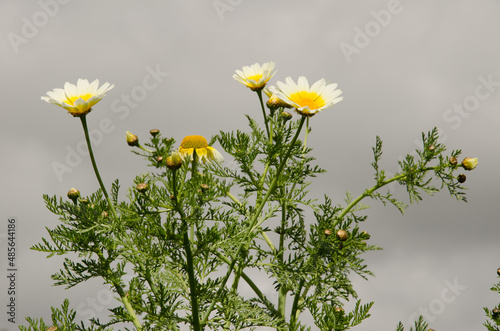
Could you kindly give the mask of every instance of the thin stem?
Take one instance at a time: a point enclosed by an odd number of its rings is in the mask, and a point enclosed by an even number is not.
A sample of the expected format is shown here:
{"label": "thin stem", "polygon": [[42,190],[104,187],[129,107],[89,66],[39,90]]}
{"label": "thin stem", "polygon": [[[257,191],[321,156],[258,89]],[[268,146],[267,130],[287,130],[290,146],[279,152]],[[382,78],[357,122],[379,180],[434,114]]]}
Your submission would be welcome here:
{"label": "thin stem", "polygon": [[257,94],[259,98],[260,103],[264,119],[265,125],[266,130],[268,138],[271,140],[272,138],[270,134],[268,122],[262,96],[262,89],[258,89],[260,90],[256,90]]}
{"label": "thin stem", "polygon": [[99,172],[94,156],[93,150],[92,150],[86,119],[86,115],[80,117],[84,132],[89,153],[91,161],[93,168],[101,189],[107,201],[112,214],[116,222],[118,219],[117,214],[113,204],[109,196],[101,178]]}
{"label": "thin stem", "polygon": [[[407,175],[405,174],[401,174],[392,178],[376,184],[376,185],[371,188],[366,190],[344,208],[337,218],[339,220],[341,219],[353,208],[363,199],[368,196],[370,196],[377,190],[382,187],[395,181],[403,180]],[[425,172],[433,170],[439,169],[439,165],[435,167],[428,167],[419,169],[415,172]]]}
{"label": "thin stem", "polygon": [[[117,214],[113,204],[109,196],[101,178],[99,172],[94,156],[88,131],[88,128],[86,119],[86,115],[80,117],[85,136],[88,149],[92,165],[96,176],[102,191],[107,201],[112,214],[116,222],[118,219]],[[137,330],[142,330],[142,327],[133,308],[128,300],[127,296],[124,291],[119,284],[113,283],[114,286],[121,298],[124,305],[132,319],[132,321]]]}
{"label": "thin stem", "polygon": [[[281,205],[282,213],[281,221],[280,236],[279,248],[278,255],[278,260],[281,265],[284,261],[284,246],[285,238],[286,216],[286,202],[283,201]],[[278,310],[282,316],[285,316],[286,297],[287,291],[282,285],[279,289]]]}
{"label": "thin stem", "polygon": [[[175,205],[177,211],[180,216],[182,221],[183,241],[184,249],[186,253],[186,267],[188,275],[190,292],[191,303],[192,309],[193,327],[193,331],[201,331],[202,329],[200,325],[199,312],[197,297],[196,292],[196,281],[194,273],[193,258],[191,249],[191,245],[188,234],[188,226],[185,213],[183,211],[178,202],[177,191],[176,187],[177,185],[177,179],[176,177],[177,171],[175,168],[173,171],[173,189]],[[195,170],[195,166],[193,163],[193,170]]]}
{"label": "thin stem", "polygon": [[306,128],[304,140],[303,145],[303,152],[304,152],[306,148],[308,135],[309,131],[309,117],[307,117]]}
{"label": "thin stem", "polygon": [[[297,140],[301,130],[305,121],[305,117],[302,118],[296,133],[292,140],[284,158],[278,169],[274,178],[265,196],[260,203],[249,223],[248,230],[252,230],[267,201],[276,188],[279,177],[285,166]],[[241,243],[237,249],[235,254],[233,255],[231,263],[224,278],[214,299],[209,307],[205,313],[202,320],[202,325],[205,325],[212,310],[216,302],[220,296],[232,272],[237,261],[238,257],[243,249],[245,243]]]}

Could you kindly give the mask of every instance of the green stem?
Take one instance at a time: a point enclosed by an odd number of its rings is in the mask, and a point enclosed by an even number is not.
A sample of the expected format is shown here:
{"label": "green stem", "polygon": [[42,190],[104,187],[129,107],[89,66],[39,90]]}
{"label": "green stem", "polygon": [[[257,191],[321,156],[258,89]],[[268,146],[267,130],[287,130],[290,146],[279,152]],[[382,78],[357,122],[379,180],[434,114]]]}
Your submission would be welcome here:
{"label": "green stem", "polygon": [[142,330],[142,327],[135,313],[135,312],[128,299],[128,295],[124,292],[123,288],[117,283],[112,283],[115,288],[121,299],[123,304],[131,316],[132,317],[132,321],[137,330]]}
{"label": "green stem", "polygon": [[[290,145],[284,158],[278,169],[274,178],[265,196],[260,203],[249,223],[248,230],[252,230],[267,201],[276,188],[278,180],[282,171],[286,164],[299,135],[305,121],[305,117],[302,118],[296,133],[292,140]],[[202,325],[205,325],[211,312],[222,292],[233,270],[239,256],[244,247],[245,243],[241,243],[238,247],[235,254],[233,255],[231,263],[215,297],[211,304],[205,313],[202,320]]]}
{"label": "green stem", "polygon": [[272,141],[272,138],[270,134],[266,112],[264,106],[262,95],[262,90],[256,90],[260,103],[264,119],[265,125],[266,130],[268,138]]}
{"label": "green stem", "polygon": [[[363,199],[368,196],[370,196],[377,190],[382,187],[395,181],[403,180],[407,175],[405,174],[401,174],[392,178],[378,183],[371,188],[366,190],[359,196],[355,199],[350,202],[342,211],[337,218],[339,220],[343,219],[343,217]],[[419,169],[415,172],[425,172],[439,169],[439,165],[435,167],[428,167]]]}
{"label": "green stem", "polygon": [[[284,261],[284,246],[285,238],[286,216],[286,202],[282,201],[282,212],[281,223],[279,248],[278,255],[278,260],[281,265]],[[286,296],[287,292],[286,288],[282,285],[279,289],[278,310],[282,316],[285,316]]]}
{"label": "green stem", "polygon": [[[180,216],[182,221],[183,241],[184,249],[186,253],[186,270],[188,274],[190,293],[191,303],[192,309],[193,327],[193,331],[201,331],[202,329],[200,325],[199,312],[198,303],[196,293],[196,281],[194,273],[193,258],[191,248],[191,243],[189,239],[188,232],[188,226],[185,213],[183,211],[178,202],[177,191],[176,187],[177,185],[176,175],[177,171],[175,168],[173,171],[173,189],[175,205],[177,211]],[[193,163],[193,170],[195,170],[195,166]]]}
{"label": "green stem", "polygon": [[298,308],[299,302],[301,298],[305,298],[309,289],[309,286],[305,288],[301,295],[301,291],[304,284],[304,279],[301,279],[296,293],[294,299],[292,306],[290,317],[290,326],[291,330],[295,330],[297,321],[300,314],[300,310]]}
{"label": "green stem", "polygon": [[89,153],[91,161],[93,168],[101,189],[107,201],[112,214],[116,222],[118,218],[114,205],[111,200],[104,185],[100,176],[98,168],[95,160],[93,151],[91,145],[90,139],[87,126],[86,115],[80,117],[84,132]]}
{"label": "green stem", "polygon": [[[241,276],[259,298],[264,305],[276,316],[279,316],[279,314],[275,307],[273,305],[265,296],[260,290],[259,288],[252,280],[248,275],[243,272],[242,271]],[[231,262],[228,258],[216,251],[213,251],[214,255],[215,255],[221,260],[227,264],[230,264]]]}
{"label": "green stem", "polygon": [[307,117],[306,129],[305,134],[303,146],[303,152],[304,152],[306,148],[308,135],[309,131],[309,117]]}
{"label": "green stem", "polygon": [[[108,203],[111,212],[113,216],[115,221],[118,221],[118,216],[114,207],[114,205],[109,196],[101,178],[94,156],[88,131],[88,128],[86,119],[86,115],[80,117],[85,136],[88,149],[91,161],[93,168],[101,189]],[[130,303],[124,291],[119,284],[113,283],[114,286],[121,298],[122,302],[127,310],[132,319],[132,321],[137,330],[142,330],[142,327],[133,308]]]}

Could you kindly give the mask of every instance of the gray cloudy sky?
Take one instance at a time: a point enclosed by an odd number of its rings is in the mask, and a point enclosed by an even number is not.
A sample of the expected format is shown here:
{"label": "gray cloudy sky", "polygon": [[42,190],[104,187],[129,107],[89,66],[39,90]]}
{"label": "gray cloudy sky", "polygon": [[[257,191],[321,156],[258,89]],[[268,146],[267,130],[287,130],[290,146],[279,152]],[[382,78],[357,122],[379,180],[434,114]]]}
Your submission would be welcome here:
{"label": "gray cloudy sky", "polygon": [[[219,0],[163,1],[91,1],[63,0],[17,1],[0,0],[2,108],[0,126],[2,160],[0,170],[2,186],[0,197],[1,268],[5,270],[7,217],[18,218],[18,321],[27,316],[49,316],[50,305],[58,306],[68,296],[81,318],[100,313],[109,298],[96,281],[68,291],[52,287],[51,275],[61,266],[61,259],[49,259],[27,249],[46,235],[45,226],[54,227],[59,221],[43,206],[42,193],[63,195],[74,186],[87,195],[98,188],[88,157],[81,156],[83,137],[80,123],[61,109],[39,100],[48,91],[79,78],[97,79],[117,85],[87,118],[98,142],[94,147],[102,176],[108,185],[117,177],[128,187],[133,176],[149,169],[130,151],[124,140],[126,129],[146,138],[150,129],[157,128],[178,140],[189,134],[213,135],[220,130],[246,129],[245,113],[260,118],[257,96],[231,78],[235,69],[258,62],[275,61],[278,72],[270,83],[304,75],[312,82],[324,77],[344,90],[344,101],[311,119],[313,131],[308,144],[314,148],[319,164],[329,171],[313,184],[314,194],[320,197],[324,192],[340,202],[347,189],[355,194],[372,185],[371,150],[377,134],[385,141],[384,167],[396,173],[396,158],[413,150],[421,132],[438,126],[450,149],[462,149],[465,156],[479,157],[478,169],[467,174],[468,203],[459,203],[443,192],[410,208],[404,217],[391,207],[385,208],[372,201],[365,227],[372,235],[371,242],[385,249],[365,256],[370,268],[377,276],[366,281],[353,278],[362,301],[375,301],[371,317],[355,330],[394,330],[398,320],[407,323],[419,311],[426,313],[435,330],[485,330],[482,307],[497,304],[500,298],[488,290],[497,280],[500,224],[495,209],[499,202],[498,152],[500,113],[500,0],[464,0],[282,1]],[[7,303],[6,280],[2,276],[0,299]],[[15,331],[2,311],[0,325]]]}

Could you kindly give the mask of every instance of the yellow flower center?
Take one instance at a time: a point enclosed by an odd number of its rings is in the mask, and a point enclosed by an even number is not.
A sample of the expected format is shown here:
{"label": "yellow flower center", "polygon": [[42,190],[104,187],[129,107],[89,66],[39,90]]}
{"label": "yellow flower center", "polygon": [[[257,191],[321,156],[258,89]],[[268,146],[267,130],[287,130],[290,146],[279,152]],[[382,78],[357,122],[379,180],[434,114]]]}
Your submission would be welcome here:
{"label": "yellow flower center", "polygon": [[257,74],[249,77],[247,77],[247,80],[253,80],[257,82],[262,78],[262,74]]}
{"label": "yellow flower center", "polygon": [[73,96],[66,100],[66,103],[72,105],[74,105],[74,102],[78,99],[80,98],[86,101],[90,99],[93,95],[91,94],[85,94],[87,95]]}
{"label": "yellow flower center", "polygon": [[181,144],[181,148],[187,149],[190,148],[198,149],[201,148],[205,148],[209,145],[208,144],[207,140],[202,136],[196,135],[189,135],[191,136],[187,136],[182,140]]}
{"label": "yellow flower center", "polygon": [[319,108],[325,105],[325,102],[322,96],[314,92],[301,91],[290,95],[289,99],[296,103],[301,107],[305,107],[308,106],[310,110],[314,110]]}

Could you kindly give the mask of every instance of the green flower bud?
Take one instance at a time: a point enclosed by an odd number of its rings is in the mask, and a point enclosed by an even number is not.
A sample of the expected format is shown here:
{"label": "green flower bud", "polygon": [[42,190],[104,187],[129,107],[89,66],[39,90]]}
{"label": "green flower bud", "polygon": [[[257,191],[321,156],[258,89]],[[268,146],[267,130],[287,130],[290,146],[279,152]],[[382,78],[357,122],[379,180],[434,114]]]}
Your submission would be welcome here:
{"label": "green flower bud", "polygon": [[500,316],[500,309],[495,308],[495,309],[492,310],[492,316],[494,319],[498,319]]}
{"label": "green flower bud", "polygon": [[80,196],[80,192],[76,189],[75,188],[71,188],[68,192],[67,194],[68,198],[72,200],[74,204],[76,204],[78,199]]}
{"label": "green flower bud", "polygon": [[325,235],[328,236],[332,234],[332,231],[329,229],[325,229],[324,232]]}
{"label": "green flower bud", "polygon": [[361,238],[365,240],[371,239],[369,238],[371,237],[369,233],[365,231],[363,231],[360,235]]}
{"label": "green flower bud", "polygon": [[281,119],[286,122],[287,121],[291,119],[292,119],[293,115],[291,113],[284,111],[280,114]]}
{"label": "green flower bud", "polygon": [[139,140],[137,136],[128,131],[126,131],[126,140],[128,145],[134,147],[139,145]]}
{"label": "green flower bud", "polygon": [[158,135],[160,131],[157,129],[152,129],[151,131],[150,129],[150,133],[153,137],[157,137],[155,136]]}
{"label": "green flower bud", "polygon": [[478,159],[477,158],[473,158],[467,157],[462,161],[462,164],[465,170],[472,170],[476,167],[478,163]]}

